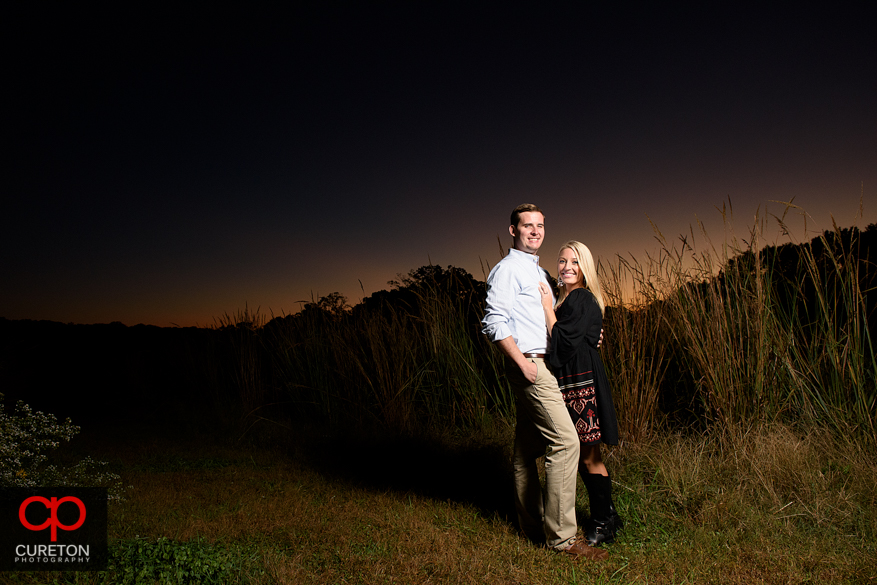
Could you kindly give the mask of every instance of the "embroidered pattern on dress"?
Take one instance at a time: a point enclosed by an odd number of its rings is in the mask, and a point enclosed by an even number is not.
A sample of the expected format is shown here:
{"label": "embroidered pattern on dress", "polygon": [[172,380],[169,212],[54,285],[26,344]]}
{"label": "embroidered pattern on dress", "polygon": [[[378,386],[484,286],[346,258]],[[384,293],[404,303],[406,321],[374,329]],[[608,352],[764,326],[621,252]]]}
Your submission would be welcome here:
{"label": "embroidered pattern on dress", "polygon": [[586,443],[593,443],[600,440],[602,436],[600,430],[599,420],[596,413],[596,395],[593,376],[590,371],[585,373],[563,377],[560,381],[566,383],[561,383],[560,388],[565,402],[573,419],[577,433],[581,442]]}

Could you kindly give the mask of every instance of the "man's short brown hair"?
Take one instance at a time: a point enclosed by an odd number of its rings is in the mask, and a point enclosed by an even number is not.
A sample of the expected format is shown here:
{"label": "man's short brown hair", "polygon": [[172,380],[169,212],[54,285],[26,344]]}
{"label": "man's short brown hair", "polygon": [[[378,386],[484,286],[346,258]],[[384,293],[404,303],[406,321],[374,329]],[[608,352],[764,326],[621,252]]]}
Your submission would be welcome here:
{"label": "man's short brown hair", "polygon": [[544,219],[544,212],[537,206],[534,204],[527,203],[517,206],[512,212],[510,218],[510,225],[516,227],[520,220],[520,214],[526,212],[537,212],[543,215]]}

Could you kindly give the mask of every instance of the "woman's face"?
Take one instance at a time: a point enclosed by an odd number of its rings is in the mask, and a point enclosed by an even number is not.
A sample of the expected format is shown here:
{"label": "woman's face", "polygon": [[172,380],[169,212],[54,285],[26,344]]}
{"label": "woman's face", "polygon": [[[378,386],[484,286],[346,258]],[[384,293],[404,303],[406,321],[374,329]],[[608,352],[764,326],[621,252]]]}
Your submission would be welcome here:
{"label": "woman's face", "polygon": [[560,282],[568,292],[576,288],[582,288],[584,279],[576,256],[573,250],[569,248],[564,248],[561,252],[558,261],[558,277]]}

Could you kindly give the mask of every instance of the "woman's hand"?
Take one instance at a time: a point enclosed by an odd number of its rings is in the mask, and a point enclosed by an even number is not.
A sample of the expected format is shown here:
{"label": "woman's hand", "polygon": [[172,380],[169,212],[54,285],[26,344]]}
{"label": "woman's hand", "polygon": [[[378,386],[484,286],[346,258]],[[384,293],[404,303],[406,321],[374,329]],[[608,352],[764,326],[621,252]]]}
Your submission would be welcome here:
{"label": "woman's hand", "polygon": [[550,290],[549,286],[544,282],[539,282],[538,284],[541,295],[541,301],[542,305],[545,310],[553,309],[553,297]]}
{"label": "woman's hand", "polygon": [[556,317],[553,306],[553,296],[549,287],[545,282],[540,282],[538,283],[541,296],[541,301],[543,308],[548,334],[551,335],[553,327],[556,322]]}

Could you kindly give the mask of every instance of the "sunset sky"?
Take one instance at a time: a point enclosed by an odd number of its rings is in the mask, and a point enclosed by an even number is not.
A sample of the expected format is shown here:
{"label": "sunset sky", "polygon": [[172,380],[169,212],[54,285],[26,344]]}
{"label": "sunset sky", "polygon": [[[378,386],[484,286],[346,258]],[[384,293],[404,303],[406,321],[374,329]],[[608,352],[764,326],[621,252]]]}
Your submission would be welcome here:
{"label": "sunset sky", "polygon": [[721,217],[715,207],[733,203],[735,230],[743,234],[757,212],[783,212],[777,201],[792,200],[808,212],[810,229],[850,226],[877,223],[877,35],[866,13],[821,9],[739,11],[727,4],[697,12],[661,7],[563,10],[495,4],[489,9],[456,4],[319,2],[283,12],[135,12],[58,12],[46,6],[7,16],[4,134],[11,151],[4,179],[0,249],[0,317],[84,323],[211,325],[216,317],[247,307],[275,314],[296,312],[301,301],[339,291],[353,304],[408,270],[430,263],[463,267],[478,278],[501,257],[496,236],[508,247],[508,213],[520,202],[534,202],[546,211],[547,238],[541,252],[543,266],[553,271],[557,247],[567,239],[581,239],[602,260],[656,249],[650,219],[669,237],[687,231],[699,218],[721,240]]}

